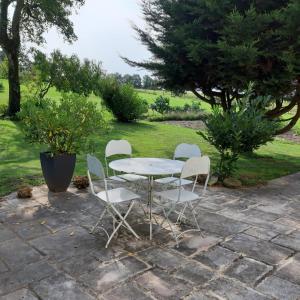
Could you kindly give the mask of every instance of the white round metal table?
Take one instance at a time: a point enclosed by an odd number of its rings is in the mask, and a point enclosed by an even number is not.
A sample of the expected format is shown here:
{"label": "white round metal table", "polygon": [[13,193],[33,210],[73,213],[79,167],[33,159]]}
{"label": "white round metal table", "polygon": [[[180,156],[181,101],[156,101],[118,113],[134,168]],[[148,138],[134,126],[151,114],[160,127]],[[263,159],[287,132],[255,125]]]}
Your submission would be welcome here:
{"label": "white round metal table", "polygon": [[154,176],[165,176],[173,174],[179,174],[181,173],[184,162],[176,160],[167,159],[159,158],[127,158],[113,161],[109,163],[109,167],[114,170],[118,172],[129,173],[139,175],[148,176],[148,198],[149,208],[150,230],[150,241],[152,238],[152,213],[153,191]]}

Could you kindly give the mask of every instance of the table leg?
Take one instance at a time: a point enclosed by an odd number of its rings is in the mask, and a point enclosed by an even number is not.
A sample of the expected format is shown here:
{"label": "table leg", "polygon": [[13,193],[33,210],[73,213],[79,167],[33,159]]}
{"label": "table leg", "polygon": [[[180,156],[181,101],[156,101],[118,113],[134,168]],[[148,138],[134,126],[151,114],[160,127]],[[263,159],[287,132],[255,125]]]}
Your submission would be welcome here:
{"label": "table leg", "polygon": [[153,176],[149,176],[148,181],[148,199],[149,211],[150,227],[150,240],[152,240],[152,210],[153,194]]}

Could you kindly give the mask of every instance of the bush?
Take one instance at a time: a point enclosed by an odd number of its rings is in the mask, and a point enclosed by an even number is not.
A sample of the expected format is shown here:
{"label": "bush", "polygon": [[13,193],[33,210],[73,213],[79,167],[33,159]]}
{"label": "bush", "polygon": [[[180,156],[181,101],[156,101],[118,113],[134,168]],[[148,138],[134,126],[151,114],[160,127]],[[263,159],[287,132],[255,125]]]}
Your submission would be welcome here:
{"label": "bush", "polygon": [[103,101],[106,106],[120,122],[131,122],[141,118],[143,114],[144,114],[148,111],[148,107],[147,102],[141,99],[138,94],[132,86],[127,84],[121,85],[117,82],[115,78],[111,77],[107,77],[102,79],[100,85],[99,90],[95,92],[102,97]]}
{"label": "bush", "polygon": [[170,111],[171,109],[170,105],[170,101],[168,97],[160,96],[157,98],[156,98],[155,102],[152,104],[150,106],[151,109],[161,114],[164,114]]}
{"label": "bush", "polygon": [[46,98],[42,100],[35,98],[29,99],[22,104],[21,111],[18,115],[20,118],[23,131],[26,139],[31,143],[35,143],[48,146],[48,151],[54,155],[62,153],[67,153],[71,154],[86,150],[88,147],[88,136],[106,126],[102,113],[97,108],[96,104],[89,101],[84,97],[74,94],[66,94],[60,101],[56,101]]}
{"label": "bush", "polygon": [[0,93],[3,93],[4,91],[4,86],[2,82],[0,82]]}
{"label": "bush", "polygon": [[172,111],[163,115],[155,115],[148,118],[151,121],[156,121],[160,122],[165,121],[196,121],[201,120],[203,116],[202,112],[190,112]]}
{"label": "bush", "polygon": [[6,115],[8,110],[8,106],[4,104],[1,104],[0,107],[0,116],[5,116]]}
{"label": "bush", "polygon": [[229,111],[224,112],[219,108],[215,108],[210,115],[203,119],[207,129],[206,134],[202,132],[198,132],[202,136],[217,149],[220,154],[220,159],[217,168],[217,174],[222,182],[226,177],[230,177],[234,173],[239,155],[251,152],[257,149],[268,142],[273,140],[275,133],[278,128],[278,122],[267,119],[263,107],[267,107],[266,103],[270,99],[261,97],[253,99],[249,102],[249,95],[246,95],[245,98],[240,100],[240,102]]}

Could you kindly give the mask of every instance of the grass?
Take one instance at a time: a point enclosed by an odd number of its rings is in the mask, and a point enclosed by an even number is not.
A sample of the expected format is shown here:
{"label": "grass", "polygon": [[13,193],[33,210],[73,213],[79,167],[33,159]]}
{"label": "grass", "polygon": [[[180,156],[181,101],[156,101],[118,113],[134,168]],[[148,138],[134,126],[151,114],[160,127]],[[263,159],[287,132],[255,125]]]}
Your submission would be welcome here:
{"label": "grass", "polygon": [[[133,124],[124,124],[112,122],[111,130],[105,134],[97,134],[94,138],[97,144],[97,150],[96,155],[103,160],[104,149],[107,142],[112,139],[127,139],[133,146],[134,156],[155,157],[172,157],[172,153],[176,145],[183,142],[190,143],[195,143],[199,145],[203,153],[210,156],[214,166],[218,158],[217,151],[198,135],[195,130],[153,122],[140,122]],[[18,186],[26,184],[37,185],[43,183],[39,159],[39,152],[45,150],[43,147],[31,145],[25,142],[18,122],[14,122],[7,120],[0,120],[0,196],[4,195],[16,190]],[[236,176],[240,178],[245,185],[252,185],[300,171],[300,145],[285,141],[277,138],[274,142],[264,146],[251,157],[242,157],[238,163],[238,168]],[[154,101],[159,95],[163,94],[171,97],[171,106],[182,106],[187,102],[195,99],[192,94],[188,94],[182,97],[173,97],[169,92],[155,91],[139,91],[142,97],[150,103]],[[78,155],[75,175],[84,175],[86,170],[85,155]],[[7,104],[7,82],[3,81],[5,88],[5,92],[0,94],[0,104]],[[52,88],[48,96],[59,99],[60,95]],[[100,103],[99,99],[95,96],[90,96],[91,100]],[[298,129],[300,124],[298,121]]]}
{"label": "grass", "polygon": [[[134,124],[122,124],[113,122],[111,130],[107,133],[101,136],[97,134],[94,138],[97,144],[97,150],[96,154],[103,162],[103,155],[105,146],[108,141],[112,139],[127,139],[133,146],[134,156],[155,157],[172,157],[172,153],[176,145],[183,142],[190,143],[195,143],[199,145],[203,153],[210,156],[214,165],[218,158],[217,153],[214,148],[201,138],[194,130],[190,129],[153,122],[141,122]],[[15,190],[19,186],[25,184],[37,185],[43,182],[40,166],[39,157],[39,152],[44,150],[43,147],[35,146],[29,144],[25,142],[18,123],[6,120],[0,120],[0,129],[1,133],[0,142],[0,195],[4,195]],[[252,157],[242,157],[238,164],[237,176],[242,179],[244,185],[251,185],[260,183],[299,171],[300,161],[300,145],[290,143],[279,139],[263,147]],[[76,175],[84,175],[86,170],[85,155],[78,155],[76,170]]]}

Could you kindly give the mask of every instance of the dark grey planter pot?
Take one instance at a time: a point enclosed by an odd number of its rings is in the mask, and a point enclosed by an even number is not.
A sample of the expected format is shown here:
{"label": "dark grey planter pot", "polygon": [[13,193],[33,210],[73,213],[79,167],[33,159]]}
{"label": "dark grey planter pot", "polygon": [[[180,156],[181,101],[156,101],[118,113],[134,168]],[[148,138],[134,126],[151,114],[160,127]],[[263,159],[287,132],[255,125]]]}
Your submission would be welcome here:
{"label": "dark grey planter pot", "polygon": [[61,192],[65,192],[68,188],[71,182],[73,175],[75,167],[76,161],[76,154],[61,154],[53,156],[48,152],[43,152],[45,153],[40,153],[40,157],[42,172],[49,190],[56,193]]}

